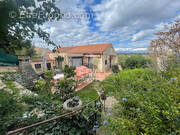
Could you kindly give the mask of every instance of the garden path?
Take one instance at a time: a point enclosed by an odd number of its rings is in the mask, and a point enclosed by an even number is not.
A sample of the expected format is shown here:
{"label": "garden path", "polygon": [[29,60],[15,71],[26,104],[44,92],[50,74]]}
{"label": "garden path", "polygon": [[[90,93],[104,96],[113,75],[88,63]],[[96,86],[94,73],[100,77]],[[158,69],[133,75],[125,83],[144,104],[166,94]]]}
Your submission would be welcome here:
{"label": "garden path", "polygon": [[117,103],[118,102],[112,95],[111,97],[107,97],[107,99],[105,101],[105,111],[109,113],[110,113],[113,107],[113,105]]}

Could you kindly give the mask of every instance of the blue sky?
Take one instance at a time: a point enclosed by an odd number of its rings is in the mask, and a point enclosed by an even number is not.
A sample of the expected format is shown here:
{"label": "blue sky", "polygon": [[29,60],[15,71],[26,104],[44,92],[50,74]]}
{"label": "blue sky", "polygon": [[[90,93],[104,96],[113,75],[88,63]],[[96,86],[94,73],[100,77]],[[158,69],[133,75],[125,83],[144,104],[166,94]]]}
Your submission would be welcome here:
{"label": "blue sky", "polygon": [[[112,43],[114,47],[117,52],[142,52],[146,51],[150,44],[151,40],[155,39],[154,33],[164,30],[164,25],[168,25],[169,22],[180,19],[180,0],[56,0],[57,5],[65,15],[64,18],[57,22],[49,22],[43,25],[42,28],[51,34],[51,39],[57,44],[62,46],[66,46],[79,45],[101,43]],[[47,45],[40,39],[36,37],[33,41],[34,44],[41,47],[47,47]]]}

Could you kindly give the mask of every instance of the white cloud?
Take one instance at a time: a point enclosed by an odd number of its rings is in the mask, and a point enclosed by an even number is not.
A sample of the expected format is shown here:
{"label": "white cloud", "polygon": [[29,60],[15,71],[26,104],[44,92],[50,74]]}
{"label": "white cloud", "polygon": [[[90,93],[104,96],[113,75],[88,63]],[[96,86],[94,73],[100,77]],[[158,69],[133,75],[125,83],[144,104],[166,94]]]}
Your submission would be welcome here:
{"label": "white cloud", "polygon": [[122,29],[124,27],[128,26],[129,30],[134,29],[143,29],[152,28],[152,26],[157,24],[160,22],[166,21],[173,18],[177,16],[176,11],[180,8],[179,4],[180,4],[179,0],[168,0],[135,0],[137,1],[131,0],[107,0],[102,2],[102,4],[93,7],[96,12],[97,10],[97,19],[101,24],[101,30],[107,31],[111,30],[113,31],[117,30],[117,31]]}
{"label": "white cloud", "polygon": [[155,26],[154,28],[150,29],[143,30],[133,35],[131,42],[132,41],[137,41],[147,37],[151,39],[155,38],[153,37],[155,33],[162,31],[166,30],[165,29],[165,27],[164,26],[168,24],[166,23],[160,23],[160,24]]}
{"label": "white cloud", "polygon": [[[175,10],[180,9],[180,1],[178,0],[161,0],[108,0],[104,0],[98,5],[91,7],[96,13],[96,18],[93,18],[97,21],[96,25],[101,29],[99,30],[91,31],[89,26],[90,22],[86,17],[76,18],[69,18],[65,17],[58,22],[50,22],[45,24],[42,28],[51,34],[51,38],[57,45],[66,46],[95,43],[101,43],[118,41],[123,43],[115,46],[117,51],[119,49],[124,49],[136,51],[136,47],[138,49],[148,48],[150,41],[154,38],[153,34],[160,31],[164,29],[164,24],[167,24],[168,21],[179,17]],[[86,14],[85,7],[91,5],[94,0],[87,1],[83,2],[82,0],[57,0],[57,5],[63,13],[71,13],[71,15],[77,14],[79,15]],[[36,37],[33,42],[35,44],[39,46],[46,46],[45,42],[40,39]],[[124,41],[129,41],[127,44],[123,44]]]}
{"label": "white cloud", "polygon": [[143,52],[147,51],[147,48],[115,48],[115,51],[125,51],[123,52],[128,51],[135,52],[139,51]]}

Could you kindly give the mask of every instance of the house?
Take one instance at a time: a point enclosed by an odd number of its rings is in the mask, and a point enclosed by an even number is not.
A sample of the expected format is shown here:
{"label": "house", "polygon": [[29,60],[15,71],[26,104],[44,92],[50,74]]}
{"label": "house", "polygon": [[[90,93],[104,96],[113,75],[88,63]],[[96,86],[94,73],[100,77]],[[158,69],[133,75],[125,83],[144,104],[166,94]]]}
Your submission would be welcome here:
{"label": "house", "polygon": [[64,60],[61,65],[62,65],[62,68],[65,65],[73,66],[77,67],[78,66],[84,65],[92,69],[92,70],[96,70],[98,72],[105,72],[111,69],[112,65],[116,64],[117,62],[117,55],[111,43],[105,43],[103,44],[93,44],[74,46],[66,47],[62,47],[57,49],[57,52],[59,56],[64,57]]}
{"label": "house", "polygon": [[54,69],[58,66],[57,65],[56,57],[58,57],[57,54],[54,53],[48,49],[42,48],[35,48],[35,50],[36,54],[30,59],[30,63],[32,67],[33,67],[36,72],[41,72],[45,69],[51,70],[49,69]]}

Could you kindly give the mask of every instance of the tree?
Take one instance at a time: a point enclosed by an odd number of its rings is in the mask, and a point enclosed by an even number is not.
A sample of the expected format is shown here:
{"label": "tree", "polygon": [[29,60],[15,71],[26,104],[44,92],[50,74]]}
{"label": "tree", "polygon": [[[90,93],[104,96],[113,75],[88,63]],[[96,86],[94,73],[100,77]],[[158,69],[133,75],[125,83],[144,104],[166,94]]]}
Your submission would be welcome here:
{"label": "tree", "polygon": [[118,62],[119,64],[123,69],[126,68],[125,65],[126,59],[127,61],[128,56],[119,56],[118,58]]}
{"label": "tree", "polygon": [[162,55],[169,54],[167,53],[171,50],[174,56],[175,55],[179,55],[180,51],[180,21],[177,21],[167,26],[164,27],[168,30],[164,32],[155,33],[157,34],[154,34],[158,36],[158,39],[154,40],[151,41],[150,50],[157,54],[158,55],[164,54]]}
{"label": "tree", "polygon": [[7,52],[14,52],[15,50],[24,46],[27,46],[31,44],[31,41],[35,35],[36,34],[45,41],[49,46],[51,44],[54,45],[56,44],[54,42],[50,40],[50,34],[42,30],[40,26],[41,26],[46,22],[61,19],[62,15],[60,12],[60,8],[59,10],[55,5],[55,0],[49,0],[43,1],[37,0],[1,0],[0,3],[0,13],[1,11],[0,18],[1,18],[0,23],[0,48],[6,51]]}
{"label": "tree", "polygon": [[64,61],[64,57],[58,56],[56,59],[58,63],[58,66],[61,70],[62,68],[62,62]]}
{"label": "tree", "polygon": [[75,71],[74,73],[75,67],[70,66],[72,67],[70,67],[67,65],[66,64],[63,71],[64,75],[64,80],[59,80],[56,87],[57,89],[55,93],[55,95],[61,98],[61,99],[65,100],[74,96],[75,95],[75,91],[77,87],[77,83],[75,79],[74,81]]}
{"label": "tree", "polygon": [[128,58],[127,58],[124,63],[123,65],[123,69],[128,68],[128,69],[141,68],[146,68],[152,64],[151,60],[148,58],[146,58],[142,56],[132,56]]}
{"label": "tree", "polygon": [[156,40],[152,40],[150,46],[149,51],[154,55],[159,59],[157,59],[160,66],[163,70],[168,68],[170,66],[174,64],[178,56],[179,58],[180,56],[180,21],[176,21],[170,24],[165,26],[166,30],[167,31],[157,33],[155,34],[158,38]]}
{"label": "tree", "polygon": [[75,68],[75,67],[70,66],[70,67],[67,65],[66,64],[63,70],[64,75],[66,79],[69,78],[74,77],[76,73],[74,72]]}
{"label": "tree", "polygon": [[21,47],[21,49],[19,49],[15,50],[15,54],[18,56],[26,56],[33,57],[31,56],[35,55],[36,51],[35,50],[35,46],[33,45],[29,45],[27,46]]}

